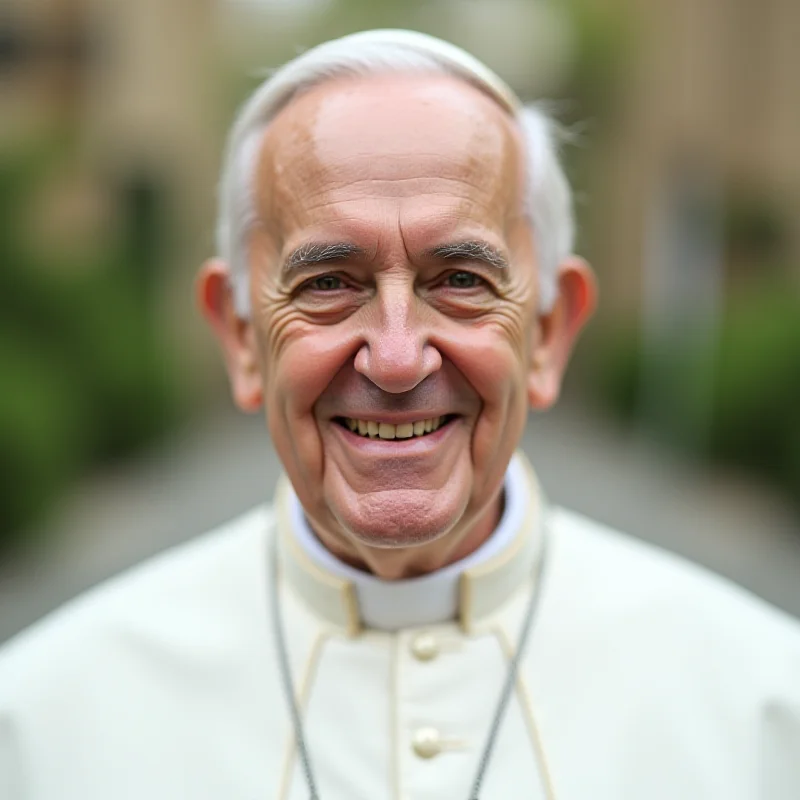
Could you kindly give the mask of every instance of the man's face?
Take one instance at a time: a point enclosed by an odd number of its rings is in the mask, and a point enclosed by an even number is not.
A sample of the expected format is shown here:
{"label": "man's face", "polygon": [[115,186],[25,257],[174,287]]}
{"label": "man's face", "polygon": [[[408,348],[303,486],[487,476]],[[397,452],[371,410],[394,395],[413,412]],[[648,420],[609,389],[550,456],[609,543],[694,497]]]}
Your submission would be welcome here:
{"label": "man's face", "polygon": [[521,212],[523,158],[519,135],[512,120],[489,98],[457,79],[391,75],[326,83],[295,100],[270,124],[262,143],[256,185],[259,225],[249,241],[252,334],[269,428],[277,450],[313,526],[377,547],[424,544],[456,529],[466,531],[497,499],[506,467],[526,422],[531,352],[537,341],[537,265],[531,231]]}

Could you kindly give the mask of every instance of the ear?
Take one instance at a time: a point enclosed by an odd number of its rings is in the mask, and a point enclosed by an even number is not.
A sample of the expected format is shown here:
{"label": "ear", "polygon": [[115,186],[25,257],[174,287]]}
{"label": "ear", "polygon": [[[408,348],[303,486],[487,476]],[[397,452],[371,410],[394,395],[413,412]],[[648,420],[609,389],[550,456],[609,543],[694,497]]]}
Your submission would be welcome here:
{"label": "ear", "polygon": [[572,256],[560,264],[557,281],[557,297],[551,309],[538,317],[536,324],[532,325],[528,382],[528,398],[530,407],[537,410],[545,410],[551,407],[558,399],[564,374],[572,349],[581,330],[595,309],[597,292],[594,275],[588,264],[578,256]]}
{"label": "ear", "polygon": [[255,412],[261,407],[263,400],[263,388],[254,329],[251,322],[239,316],[236,312],[227,264],[218,259],[211,259],[202,266],[196,282],[197,301],[200,309],[220,343],[228,372],[233,398],[237,406],[245,412]]}

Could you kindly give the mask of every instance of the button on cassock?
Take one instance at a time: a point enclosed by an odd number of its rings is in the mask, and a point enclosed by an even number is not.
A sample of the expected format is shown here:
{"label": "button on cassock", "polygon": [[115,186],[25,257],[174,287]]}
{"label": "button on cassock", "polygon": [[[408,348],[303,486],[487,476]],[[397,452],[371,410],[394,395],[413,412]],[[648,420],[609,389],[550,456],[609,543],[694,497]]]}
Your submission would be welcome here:
{"label": "button on cassock", "polygon": [[412,747],[416,755],[422,758],[428,759],[432,758],[440,753],[442,749],[441,735],[437,729],[430,727],[422,727],[415,731],[412,738]]}
{"label": "button on cassock", "polygon": [[439,645],[433,634],[426,632],[415,635],[411,642],[410,649],[412,654],[418,661],[429,661],[435,658],[439,653]]}

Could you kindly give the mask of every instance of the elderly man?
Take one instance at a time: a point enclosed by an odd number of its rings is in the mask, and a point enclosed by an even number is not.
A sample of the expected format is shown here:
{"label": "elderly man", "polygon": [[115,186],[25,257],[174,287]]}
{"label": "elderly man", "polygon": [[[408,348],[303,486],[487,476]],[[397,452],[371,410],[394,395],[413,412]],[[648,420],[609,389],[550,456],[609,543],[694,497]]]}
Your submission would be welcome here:
{"label": "elderly man", "polygon": [[4,800],[306,800],[402,800],[554,798],[561,800],[796,800],[800,795],[800,631],[793,621],[713,576],[546,503],[529,466],[515,451],[529,411],[553,405],[573,342],[594,305],[594,283],[588,266],[573,255],[569,190],[556,159],[553,128],[539,110],[527,109],[487,67],[450,45],[418,34],[373,31],[325,44],[289,63],[255,91],[232,130],[222,178],[218,257],[205,265],[199,278],[199,302],[222,344],[236,404],[247,412],[265,408],[268,427],[286,471],[274,502],[91,593],[10,644],[0,660],[0,797]]}

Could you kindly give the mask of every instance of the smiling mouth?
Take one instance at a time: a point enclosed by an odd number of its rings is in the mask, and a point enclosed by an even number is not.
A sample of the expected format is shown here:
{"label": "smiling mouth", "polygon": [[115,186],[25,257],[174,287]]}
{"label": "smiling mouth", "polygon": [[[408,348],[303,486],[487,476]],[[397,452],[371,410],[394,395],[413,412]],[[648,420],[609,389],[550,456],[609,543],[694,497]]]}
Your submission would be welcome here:
{"label": "smiling mouth", "polygon": [[457,417],[451,414],[421,420],[413,422],[397,424],[375,421],[367,421],[344,417],[334,418],[337,423],[354,433],[366,438],[387,440],[420,438],[436,431]]}

